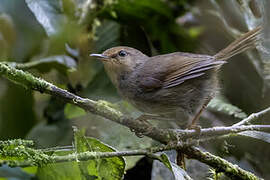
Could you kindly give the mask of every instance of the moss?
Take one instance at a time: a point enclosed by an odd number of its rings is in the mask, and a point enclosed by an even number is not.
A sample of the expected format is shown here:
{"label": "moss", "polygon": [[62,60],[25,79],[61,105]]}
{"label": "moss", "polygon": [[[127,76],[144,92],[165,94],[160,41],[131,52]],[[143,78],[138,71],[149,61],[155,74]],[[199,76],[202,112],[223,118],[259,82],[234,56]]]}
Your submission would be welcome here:
{"label": "moss", "polygon": [[234,165],[227,161],[217,156],[215,156],[207,152],[205,152],[204,154],[203,152],[204,159],[208,159],[209,162],[210,160],[213,168],[214,166],[218,173],[220,172],[224,172],[227,176],[232,178],[233,179],[240,176],[243,179],[252,180],[256,180],[260,179],[258,178],[253,174],[249,172],[245,171],[241,169],[236,165]]}
{"label": "moss", "polygon": [[41,79],[35,77],[29,73],[25,72],[21,70],[16,69],[4,63],[0,63],[0,74],[13,82],[22,86],[28,89],[31,89],[36,90],[42,93],[42,92],[46,91],[47,88],[50,87],[51,84]]}
{"label": "moss", "polygon": [[11,146],[18,146],[22,145],[27,146],[33,146],[34,144],[34,142],[30,140],[14,139],[15,140],[0,141],[0,147]]}
{"label": "moss", "polygon": [[6,160],[7,163],[12,166],[20,165],[20,164],[25,162],[26,163],[29,165],[35,165],[40,166],[45,165],[51,162],[52,162],[51,158],[40,150],[33,149],[25,146],[24,145],[20,145],[16,146],[14,144],[11,146],[4,146],[0,151],[0,156],[2,160]]}
{"label": "moss", "polygon": [[95,104],[96,111],[99,112],[101,112],[99,113],[108,116],[106,117],[111,117],[115,119],[119,119],[124,115],[119,111],[118,111],[115,109],[114,108],[115,104],[114,106],[113,104],[106,101],[100,100]]}

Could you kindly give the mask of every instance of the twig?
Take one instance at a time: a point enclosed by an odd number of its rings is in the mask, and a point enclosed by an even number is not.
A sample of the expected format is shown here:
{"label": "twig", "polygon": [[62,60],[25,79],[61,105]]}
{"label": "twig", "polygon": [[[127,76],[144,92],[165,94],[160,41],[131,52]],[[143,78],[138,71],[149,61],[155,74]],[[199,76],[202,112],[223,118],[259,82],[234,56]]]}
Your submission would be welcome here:
{"label": "twig", "polygon": [[261,117],[267,114],[268,113],[270,113],[270,107],[267,108],[261,111],[256,113],[252,113],[251,115],[239,122],[233,125],[234,126],[239,126],[248,124],[253,121],[256,120]]}
{"label": "twig", "polygon": [[[129,156],[133,156],[144,155],[154,157],[152,153],[152,152],[145,150],[134,150],[130,151],[112,152],[88,152],[90,151],[79,153],[74,153],[62,156],[56,156],[58,155],[50,156],[43,154],[44,158],[39,161],[26,160],[22,161],[14,160],[0,160],[0,166],[6,164],[12,167],[20,167],[39,166],[40,164],[44,165],[52,163],[68,162],[73,161],[77,161],[77,160],[81,161],[85,161],[93,159],[109,158],[114,157]],[[46,161],[43,160],[46,159]]]}
{"label": "twig", "polygon": [[200,132],[198,132],[195,130],[172,130],[173,131],[177,134],[176,135],[180,136],[180,138],[193,138],[197,135],[200,139],[203,138],[211,138],[226,135],[233,133],[237,133],[245,131],[270,131],[270,125],[244,125],[240,126],[235,126],[223,127],[219,127],[205,128],[200,130]]}
{"label": "twig", "polygon": [[[159,146],[146,149],[134,150],[127,151],[111,152],[90,152],[90,151],[78,153],[73,153],[66,155],[61,155],[63,156],[56,155],[50,156],[45,153],[44,149],[40,150],[38,150],[26,147],[20,146],[8,151],[0,151],[1,156],[16,157],[20,154],[21,159],[26,158],[25,160],[0,160],[0,166],[4,164],[8,164],[10,166],[15,167],[20,166],[18,167],[38,166],[53,163],[68,162],[77,160],[81,161],[85,161],[93,159],[108,158],[114,157],[129,156],[138,156],[142,155],[149,156],[156,159],[159,159],[159,156],[154,154],[155,153],[173,149],[183,147],[183,144],[172,144],[170,145],[161,145]],[[30,158],[35,155],[37,157],[35,158]],[[69,149],[71,151],[75,149]]]}
{"label": "twig", "polygon": [[[191,158],[196,159],[202,162],[207,164],[212,167],[213,167],[219,172],[223,172],[229,177],[232,179],[242,179],[251,180],[260,179],[253,174],[242,169],[236,165],[234,165],[224,159],[220,158],[217,156],[211,154],[211,153],[202,151],[198,148],[194,147],[189,147],[191,148],[183,148],[182,152],[188,155],[190,159]],[[227,167],[228,169],[224,168]]]}

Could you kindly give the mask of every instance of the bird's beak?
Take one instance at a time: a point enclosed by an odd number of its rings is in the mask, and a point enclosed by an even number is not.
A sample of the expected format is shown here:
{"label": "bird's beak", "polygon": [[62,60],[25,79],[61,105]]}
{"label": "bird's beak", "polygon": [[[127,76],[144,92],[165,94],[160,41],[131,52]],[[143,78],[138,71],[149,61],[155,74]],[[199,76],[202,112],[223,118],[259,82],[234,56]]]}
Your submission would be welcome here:
{"label": "bird's beak", "polygon": [[90,54],[91,57],[96,57],[101,59],[102,60],[109,60],[109,57],[105,55],[101,54]]}

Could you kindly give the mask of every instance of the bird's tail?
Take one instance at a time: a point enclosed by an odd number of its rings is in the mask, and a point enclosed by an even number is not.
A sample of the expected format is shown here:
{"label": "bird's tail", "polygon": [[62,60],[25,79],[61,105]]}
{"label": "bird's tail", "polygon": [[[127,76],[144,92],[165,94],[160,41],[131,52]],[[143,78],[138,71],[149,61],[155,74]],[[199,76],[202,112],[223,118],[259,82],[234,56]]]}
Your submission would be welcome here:
{"label": "bird's tail", "polygon": [[214,56],[216,60],[226,60],[248,49],[253,48],[260,42],[261,38],[262,27],[260,26],[258,26],[258,27],[244,34],[233,42],[227,46],[227,47],[220,51],[215,55]]}

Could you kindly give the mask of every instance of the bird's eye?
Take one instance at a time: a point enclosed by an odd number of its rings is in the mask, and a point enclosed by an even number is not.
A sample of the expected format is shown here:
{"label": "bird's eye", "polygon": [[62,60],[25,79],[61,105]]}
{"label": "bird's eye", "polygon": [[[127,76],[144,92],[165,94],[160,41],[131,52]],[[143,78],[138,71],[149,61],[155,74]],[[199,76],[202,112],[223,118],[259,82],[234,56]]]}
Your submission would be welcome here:
{"label": "bird's eye", "polygon": [[125,57],[127,54],[127,52],[123,50],[122,50],[118,52],[118,55],[121,57]]}

